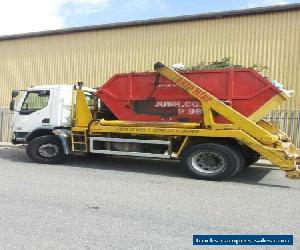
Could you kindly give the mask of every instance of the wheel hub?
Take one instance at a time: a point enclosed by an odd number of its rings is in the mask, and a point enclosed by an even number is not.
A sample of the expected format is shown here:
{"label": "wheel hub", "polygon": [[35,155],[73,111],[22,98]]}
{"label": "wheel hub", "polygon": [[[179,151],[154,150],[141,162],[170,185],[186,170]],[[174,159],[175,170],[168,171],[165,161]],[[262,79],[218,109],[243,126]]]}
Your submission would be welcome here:
{"label": "wheel hub", "polygon": [[224,158],[220,155],[215,153],[201,152],[202,153],[195,154],[192,158],[192,165],[197,171],[210,174],[215,173],[222,171],[225,167],[225,162]]}
{"label": "wheel hub", "polygon": [[42,145],[41,145],[38,150],[39,154],[44,157],[47,157],[48,158],[57,156],[59,152],[59,149],[57,145],[50,143]]}

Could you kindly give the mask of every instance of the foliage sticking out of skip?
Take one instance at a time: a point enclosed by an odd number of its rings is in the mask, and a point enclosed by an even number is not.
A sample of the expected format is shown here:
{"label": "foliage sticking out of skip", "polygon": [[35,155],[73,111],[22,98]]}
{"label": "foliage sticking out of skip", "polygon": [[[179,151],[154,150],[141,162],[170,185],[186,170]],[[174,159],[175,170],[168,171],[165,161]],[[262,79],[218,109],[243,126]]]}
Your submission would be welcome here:
{"label": "foliage sticking out of skip", "polygon": [[250,67],[248,67],[232,63],[232,58],[230,57],[225,57],[221,59],[211,62],[205,63],[207,62],[201,62],[198,64],[185,67],[185,70],[189,71],[196,70],[214,70],[219,69],[238,68],[251,68],[256,70],[257,71],[261,72],[269,69],[267,66],[262,65],[254,64]]}

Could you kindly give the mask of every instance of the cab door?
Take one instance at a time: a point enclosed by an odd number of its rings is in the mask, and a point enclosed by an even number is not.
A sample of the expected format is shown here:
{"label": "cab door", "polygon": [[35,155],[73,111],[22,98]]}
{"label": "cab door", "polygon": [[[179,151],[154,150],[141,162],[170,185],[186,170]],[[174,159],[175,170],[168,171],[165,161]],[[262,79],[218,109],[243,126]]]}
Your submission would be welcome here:
{"label": "cab door", "polygon": [[51,90],[33,90],[27,92],[25,97],[23,101],[18,108],[18,110],[14,114],[14,121],[13,128],[14,132],[25,134],[33,131],[39,128],[44,128],[51,127],[51,119],[50,121],[51,107],[50,103],[51,101]]}

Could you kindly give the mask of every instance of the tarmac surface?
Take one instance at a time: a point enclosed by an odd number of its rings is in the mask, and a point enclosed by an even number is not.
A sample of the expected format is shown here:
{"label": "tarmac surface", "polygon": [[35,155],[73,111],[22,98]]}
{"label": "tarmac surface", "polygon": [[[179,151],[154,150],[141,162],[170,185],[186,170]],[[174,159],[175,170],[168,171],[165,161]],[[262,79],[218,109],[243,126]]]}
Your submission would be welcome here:
{"label": "tarmac surface", "polygon": [[[108,157],[94,157],[90,158],[76,157],[61,165],[43,165],[35,163],[26,156],[24,148],[1,144],[0,149],[0,249],[170,249],[300,249],[300,181],[285,178],[284,173],[271,165],[251,166],[232,179],[221,182],[195,180],[185,176],[179,164],[175,162]],[[294,247],[192,247],[192,238],[193,234],[294,234]]]}

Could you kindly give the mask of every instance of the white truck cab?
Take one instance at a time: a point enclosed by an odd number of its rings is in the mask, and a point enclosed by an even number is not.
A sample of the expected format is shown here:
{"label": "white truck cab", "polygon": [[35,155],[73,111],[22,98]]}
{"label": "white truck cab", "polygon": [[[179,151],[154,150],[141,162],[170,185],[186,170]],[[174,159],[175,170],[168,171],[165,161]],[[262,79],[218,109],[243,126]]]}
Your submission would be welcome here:
{"label": "white truck cab", "polygon": [[[11,110],[13,110],[12,131],[13,132],[12,141],[15,144],[26,144],[38,137],[52,134],[53,129],[58,128],[70,128],[72,124],[72,116],[71,111],[73,91],[74,85],[44,85],[40,86],[31,87],[24,91],[18,104],[14,107],[15,99],[19,92],[20,91],[13,91],[12,95]],[[95,89],[83,87],[85,92],[89,102],[93,105],[93,94],[96,90]]]}

